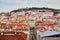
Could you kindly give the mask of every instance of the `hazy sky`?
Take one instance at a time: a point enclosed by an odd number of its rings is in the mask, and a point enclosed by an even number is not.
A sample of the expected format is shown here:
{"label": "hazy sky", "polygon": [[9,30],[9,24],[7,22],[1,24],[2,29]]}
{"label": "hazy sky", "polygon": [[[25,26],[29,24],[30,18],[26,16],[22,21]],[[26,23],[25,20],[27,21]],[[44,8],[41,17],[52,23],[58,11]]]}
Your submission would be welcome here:
{"label": "hazy sky", "polygon": [[3,11],[9,11],[20,8],[33,7],[44,7],[55,8],[59,8],[60,10],[60,0],[0,0],[0,12]]}

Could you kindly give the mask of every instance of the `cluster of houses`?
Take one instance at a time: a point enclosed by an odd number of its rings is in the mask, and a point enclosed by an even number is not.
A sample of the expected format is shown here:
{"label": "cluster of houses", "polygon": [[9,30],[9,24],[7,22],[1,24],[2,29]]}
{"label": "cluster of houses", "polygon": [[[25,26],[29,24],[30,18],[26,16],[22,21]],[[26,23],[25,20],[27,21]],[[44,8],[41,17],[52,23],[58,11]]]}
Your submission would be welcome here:
{"label": "cluster of houses", "polygon": [[[35,28],[39,30],[40,30],[44,31],[42,30],[46,31],[51,30],[55,30],[55,27],[58,26],[59,28],[60,24],[60,12],[54,12],[53,9],[45,8],[30,8],[26,9],[27,8],[23,9],[14,10],[8,13],[0,13],[0,29],[8,28],[17,29],[24,29],[29,30],[31,26],[29,24],[31,23],[29,22],[33,20],[34,22],[35,20]],[[57,15],[54,15],[55,14]],[[32,25],[33,25],[33,24],[32,23]]]}
{"label": "cluster of houses", "polygon": [[0,13],[0,32],[5,31],[19,31],[20,30],[25,31],[29,31],[31,27],[33,27],[38,30],[43,31],[55,31],[53,30],[57,31],[60,31],[60,11],[57,11],[53,9],[49,8],[22,8],[24,9],[19,9],[11,11],[12,12],[4,13]]}

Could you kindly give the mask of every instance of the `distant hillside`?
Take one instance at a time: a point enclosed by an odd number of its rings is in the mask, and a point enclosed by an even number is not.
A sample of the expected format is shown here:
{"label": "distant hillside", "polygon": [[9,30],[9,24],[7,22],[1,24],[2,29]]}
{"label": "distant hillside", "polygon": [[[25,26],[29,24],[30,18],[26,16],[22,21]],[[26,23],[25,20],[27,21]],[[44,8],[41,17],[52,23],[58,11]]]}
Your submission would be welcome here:
{"label": "distant hillside", "polygon": [[23,11],[34,10],[45,10],[43,9],[48,10],[54,10],[51,8],[47,8],[43,7],[43,8],[31,7],[33,8],[24,8],[11,11],[12,12],[19,12],[23,10]]}
{"label": "distant hillside", "polygon": [[54,13],[54,15],[58,13],[60,13],[60,9],[59,9],[47,8],[43,7],[41,8],[33,7],[31,8],[23,8],[11,11],[12,12],[17,12],[24,11],[35,10],[52,10]]}

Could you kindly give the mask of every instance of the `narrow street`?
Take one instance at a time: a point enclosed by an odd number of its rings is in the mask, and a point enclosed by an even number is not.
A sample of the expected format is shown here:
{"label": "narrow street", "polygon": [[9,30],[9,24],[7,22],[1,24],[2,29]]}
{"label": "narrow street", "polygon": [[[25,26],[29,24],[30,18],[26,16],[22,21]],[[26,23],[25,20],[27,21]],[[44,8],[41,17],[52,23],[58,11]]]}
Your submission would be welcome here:
{"label": "narrow street", "polygon": [[35,28],[31,28],[30,31],[30,35],[29,38],[30,36],[29,40],[37,40],[37,34]]}

